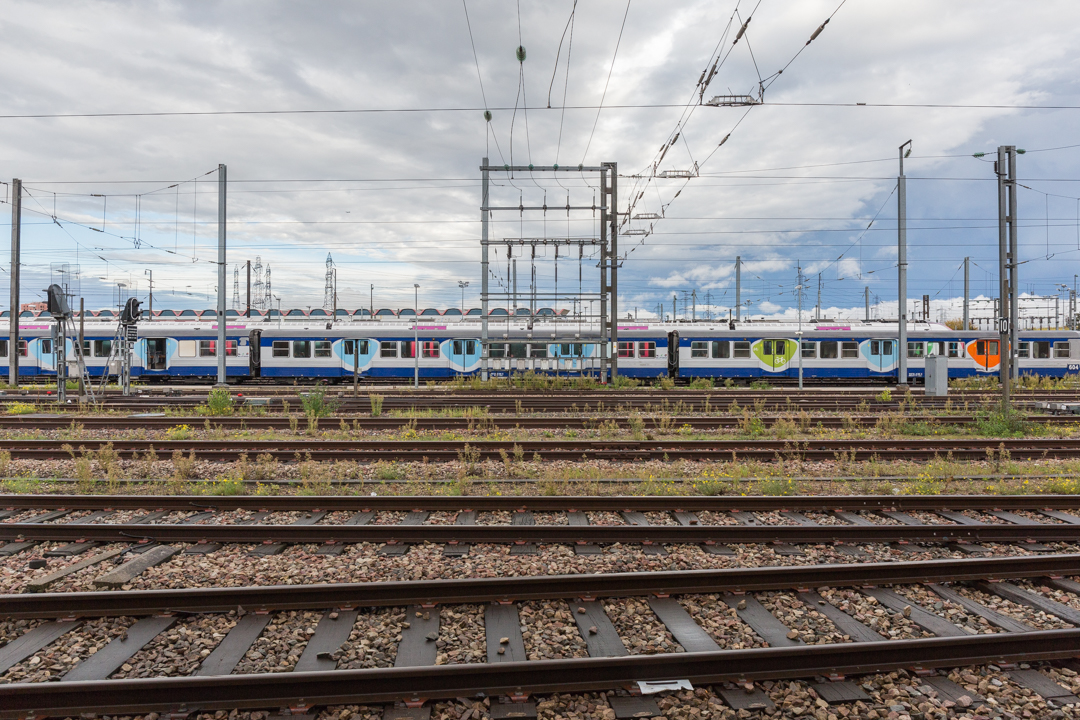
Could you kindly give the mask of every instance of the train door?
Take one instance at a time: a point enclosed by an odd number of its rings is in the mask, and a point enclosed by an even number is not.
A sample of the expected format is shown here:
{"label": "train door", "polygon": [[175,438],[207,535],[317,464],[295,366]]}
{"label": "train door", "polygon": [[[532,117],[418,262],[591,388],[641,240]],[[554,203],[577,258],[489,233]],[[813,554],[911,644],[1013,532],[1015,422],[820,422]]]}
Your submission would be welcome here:
{"label": "train door", "polygon": [[145,338],[146,348],[146,370],[165,370],[167,363],[167,338]]}
{"label": "train door", "polygon": [[249,371],[252,378],[261,377],[261,330],[252,330],[249,334]]}
{"label": "train door", "polygon": [[679,335],[678,331],[673,331],[668,334],[668,353],[667,357],[668,375],[671,378],[677,378],[679,374]]}
{"label": "train door", "polygon": [[873,339],[869,341],[869,361],[871,370],[880,372],[891,370],[893,365],[897,362],[897,342],[892,339]]}
{"label": "train door", "polygon": [[[1000,340],[977,340],[969,346],[969,354],[980,369],[987,371],[998,366],[1000,362]],[[974,352],[970,351],[973,345]]]}

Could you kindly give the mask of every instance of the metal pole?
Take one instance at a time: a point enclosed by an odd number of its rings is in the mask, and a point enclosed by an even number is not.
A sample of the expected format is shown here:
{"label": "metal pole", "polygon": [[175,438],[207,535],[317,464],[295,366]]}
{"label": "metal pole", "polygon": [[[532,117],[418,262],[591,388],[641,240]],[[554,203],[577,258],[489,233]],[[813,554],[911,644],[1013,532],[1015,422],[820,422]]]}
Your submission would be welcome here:
{"label": "metal pole", "polygon": [[79,320],[78,338],[79,376],[79,397],[80,401],[85,397],[86,393],[84,348],[85,328],[84,324],[85,310],[84,298],[80,297]]}
{"label": "metal pole", "polygon": [[227,181],[226,168],[225,164],[219,164],[218,228],[218,286],[217,309],[217,383],[220,387],[226,384],[226,320],[225,316],[226,304],[226,187]]}
{"label": "metal pole", "polygon": [[14,388],[18,388],[19,346],[20,247],[21,239],[21,201],[22,187],[20,179],[16,178],[12,182],[12,192],[11,203],[12,207],[11,236],[9,339],[9,384]]}
{"label": "metal pole", "polygon": [[481,379],[485,381],[489,380],[489,368],[490,364],[488,315],[489,305],[489,264],[488,253],[489,231],[489,182],[488,157],[483,157],[482,162],[482,203],[481,208],[482,250],[481,273],[482,278],[481,303]]}
{"label": "metal pole", "polygon": [[370,284],[369,309],[369,313],[370,319],[374,319],[373,298],[373,291],[374,285]]}
{"label": "metal pole", "polygon": [[414,388],[418,389],[419,385],[418,381],[419,377],[419,355],[418,332],[418,291],[419,285],[414,283],[414,314],[413,318],[414,328],[414,345],[413,349],[414,357]]}
{"label": "metal pole", "polygon": [[250,318],[251,314],[251,260],[246,260],[246,306],[245,317]]}
{"label": "metal pole", "polygon": [[798,265],[798,280],[797,284],[798,306],[798,330],[797,334],[798,338],[798,345],[797,349],[798,355],[798,372],[799,390],[803,389],[803,361],[802,344],[803,340],[802,321],[802,294],[803,286],[802,282],[801,265]]}
{"label": "metal pole", "polygon": [[512,312],[515,316],[518,304],[518,284],[517,279],[516,258],[512,258],[513,275],[512,273]]}
{"label": "metal pole", "polygon": [[822,313],[821,306],[822,273],[818,274],[817,301],[816,317],[820,321]]}
{"label": "metal pole", "polygon": [[610,246],[609,261],[611,265],[610,270],[610,314],[611,378],[613,382],[618,374],[618,322],[619,318],[618,307],[618,214],[616,210],[618,206],[617,191],[617,164],[612,162],[602,164],[610,169],[610,192],[608,202],[604,204],[609,208],[610,226]]}
{"label": "metal pole", "polygon": [[148,269],[144,271],[149,275],[149,321],[152,322],[154,317],[153,306],[153,288],[152,269]]}
{"label": "metal pole", "polygon": [[1017,150],[1015,146],[1007,146],[1009,178],[1007,182],[1008,194],[1009,252],[1009,290],[1010,294],[1009,311],[1010,322],[1009,333],[1009,341],[1010,371],[1013,379],[1017,381],[1019,373],[1019,364],[1016,357],[1018,346],[1018,327],[1019,315],[1018,300],[1019,296],[1018,273],[1019,260],[1018,255],[1017,197],[1016,162]]}
{"label": "metal pole", "polygon": [[963,323],[962,330],[967,331],[969,328],[970,314],[969,310],[970,296],[969,273],[970,257],[965,257],[964,262],[964,283],[963,306]]}
{"label": "metal pole", "polygon": [[998,309],[999,353],[999,374],[1002,394],[1001,399],[1003,412],[1010,409],[1010,354],[1007,350],[1009,339],[1008,321],[1009,317],[1009,289],[1007,238],[1008,234],[1007,225],[1007,188],[1006,184],[1007,162],[1007,147],[998,146],[998,159],[994,169],[997,176],[999,227],[999,298]]}
{"label": "metal pole", "polygon": [[696,289],[694,289],[691,294],[692,300],[692,322],[696,322]]}
{"label": "metal pole", "polygon": [[898,355],[899,359],[898,374],[898,387],[906,388],[908,384],[907,349],[907,254],[906,232],[907,228],[906,205],[906,178],[904,174],[903,162],[905,155],[905,147],[910,149],[911,139],[899,147],[898,208]]}
{"label": "metal pole", "polygon": [[354,397],[358,397],[358,360],[359,340],[354,338],[353,343],[353,358],[354,356],[353,371]]}
{"label": "metal pole", "polygon": [[736,299],[736,322],[740,321],[741,317],[741,256],[737,256],[735,265]]}
{"label": "metal pole", "polygon": [[869,289],[867,285],[864,289],[865,315],[865,321],[869,323],[870,317],[870,310]]}
{"label": "metal pole", "polygon": [[607,166],[602,166],[600,177],[600,195],[601,199],[600,216],[600,307],[599,330],[601,351],[600,356],[600,382],[607,382],[611,359],[611,348],[609,344],[608,323],[608,297],[610,290],[608,276],[610,257],[610,249],[608,239],[608,200],[607,196],[608,180],[608,170]]}

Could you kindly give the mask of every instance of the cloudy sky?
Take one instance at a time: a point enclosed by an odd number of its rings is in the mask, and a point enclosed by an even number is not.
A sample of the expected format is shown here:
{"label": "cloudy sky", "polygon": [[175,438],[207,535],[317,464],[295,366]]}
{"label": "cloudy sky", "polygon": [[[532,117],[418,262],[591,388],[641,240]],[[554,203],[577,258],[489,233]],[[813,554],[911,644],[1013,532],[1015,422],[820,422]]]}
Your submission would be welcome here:
{"label": "cloudy sky", "polygon": [[[1080,5],[1067,1],[934,3],[917,0],[784,1],[534,0],[407,2],[8,2],[0,20],[0,179],[23,178],[23,302],[39,299],[57,264],[78,265],[89,308],[115,303],[118,282],[145,298],[152,269],[157,307],[207,307],[215,302],[218,164],[228,165],[228,293],[231,306],[233,269],[260,256],[283,308],[321,306],[327,253],[337,266],[339,307],[411,307],[416,282],[422,307],[460,304],[459,281],[468,281],[464,303],[476,305],[480,282],[480,159],[538,165],[618,162],[620,210],[663,215],[661,220],[629,220],[627,227],[652,234],[622,237],[621,306],[644,316],[696,289],[699,312],[708,303],[723,314],[734,304],[734,260],[743,260],[743,300],[752,315],[793,312],[798,264],[809,275],[805,306],[816,304],[819,273],[826,313],[861,312],[865,286],[885,314],[896,299],[896,148],[909,138],[910,298],[932,295],[935,309],[954,308],[962,289],[961,259],[971,256],[972,295],[993,296],[997,257],[996,193],[990,156],[1003,143],[1020,146],[1021,291],[1050,296],[1080,273],[1080,170],[1080,107],[1074,28],[1080,25]],[[504,205],[592,205],[596,178],[575,172],[554,178],[534,174],[493,177],[492,202]],[[597,231],[591,213],[552,210],[547,213],[498,212],[491,237],[590,237]],[[535,268],[540,292],[595,289],[596,259],[547,250]],[[750,108],[698,106],[698,99],[727,93],[757,95],[764,84],[764,104]],[[505,249],[493,254],[493,286],[507,283]],[[518,261],[519,290],[528,290],[531,260]],[[717,70],[704,94],[696,83],[720,56]],[[697,169],[690,181],[653,175]],[[831,15],[831,22],[810,45],[806,40]]]}

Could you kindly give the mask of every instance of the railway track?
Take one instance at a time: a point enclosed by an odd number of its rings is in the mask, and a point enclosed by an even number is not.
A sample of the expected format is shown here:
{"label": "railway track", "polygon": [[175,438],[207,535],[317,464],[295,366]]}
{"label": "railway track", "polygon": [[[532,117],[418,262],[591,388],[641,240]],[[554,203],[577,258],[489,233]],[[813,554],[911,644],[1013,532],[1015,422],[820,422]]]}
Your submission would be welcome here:
{"label": "railway track", "polygon": [[108,444],[122,460],[145,455],[152,450],[164,458],[176,452],[195,455],[199,460],[236,461],[242,453],[252,458],[262,455],[286,462],[297,460],[369,462],[388,461],[437,462],[498,460],[513,457],[545,461],[609,460],[613,461],[686,460],[725,462],[739,459],[769,461],[780,459],[804,461],[921,460],[949,457],[955,460],[985,460],[990,455],[1007,453],[1011,459],[1060,459],[1080,457],[1080,440],[1072,438],[950,438],[765,440],[761,439],[705,440],[635,440],[631,439],[511,441],[469,440],[246,440],[69,440],[32,438],[17,440],[0,440],[0,451],[8,451],[13,459],[63,459],[79,451],[94,452]]}
{"label": "railway track", "polygon": [[[403,414],[386,417],[352,417],[337,415],[319,418],[319,426],[325,429],[335,429],[343,423],[351,430],[396,430],[408,425],[418,430],[441,431],[534,429],[575,430],[605,428],[632,429],[633,425],[625,415],[588,416],[500,414],[476,417],[431,417]],[[0,428],[51,430],[71,429],[73,423],[85,430],[130,430],[134,424],[141,428],[163,430],[185,424],[210,422],[212,426],[232,430],[271,429],[290,430],[294,421],[285,415],[193,417],[144,413],[135,415],[102,415],[40,414],[0,416]],[[686,427],[696,430],[737,429],[743,419],[737,416],[648,415],[641,416],[642,428],[669,432]],[[808,426],[829,428],[876,427],[882,415],[821,415],[807,418]],[[984,418],[969,414],[932,415],[906,414],[903,419],[905,423],[945,426],[970,426]],[[1029,422],[1047,425],[1080,425],[1080,418],[1073,416],[1039,415],[1027,417]],[[766,428],[781,422],[794,422],[789,415],[756,415]]]}
{"label": "railway track", "polygon": [[[511,544],[535,553],[537,545],[562,544],[591,552],[612,543],[641,544],[662,555],[664,545],[698,544],[709,553],[729,553],[725,545],[763,544],[783,546],[786,553],[799,554],[798,545],[857,545],[863,543],[948,544],[969,552],[985,552],[977,543],[1017,543],[1035,551],[1052,550],[1040,544],[1080,542],[1080,496],[935,496],[931,497],[825,496],[781,497],[409,497],[267,497],[12,495],[0,497],[0,541],[0,555],[16,555],[42,542],[68,543],[63,549],[49,551],[57,555],[79,555],[103,543],[133,543],[144,548],[157,544],[182,543],[219,548],[223,542],[272,547],[279,553],[288,545],[317,544],[321,553],[340,553],[348,543],[381,543],[385,553],[405,554],[413,543],[443,543],[447,554],[468,554],[470,544]],[[290,524],[273,524],[265,519],[284,512],[303,513]],[[320,523],[330,511],[343,514],[334,524]]]}
{"label": "railway track", "polygon": [[[389,705],[384,718],[425,717],[440,700],[487,701],[491,717],[535,717],[538,694],[607,691],[603,701],[619,718],[660,715],[654,699],[640,693],[666,687],[707,686],[716,711],[771,708],[767,681],[796,678],[823,707],[873,704],[870,685],[851,678],[900,669],[918,680],[918,697],[974,710],[988,702],[965,675],[956,682],[933,670],[993,663],[1006,682],[1042,695],[1050,708],[1078,702],[1071,689],[1054,682],[1050,661],[1069,661],[1080,642],[1079,584],[1067,578],[1080,573],[1080,555],[772,568],[377,583],[0,596],[0,617],[33,621],[31,627],[0,649],[0,718],[167,712],[173,717],[218,710],[267,708],[303,716],[329,705]],[[249,672],[250,658],[261,637],[313,615],[290,662],[273,672]],[[142,658],[209,636],[199,621],[216,619],[222,628],[193,662],[150,663],[148,677],[131,678]],[[85,628],[102,627],[100,619],[119,618],[96,653],[78,653]],[[544,647],[541,640],[559,625],[566,644]],[[379,651],[357,650],[361,638],[372,638]],[[56,648],[76,648],[59,661]]]}

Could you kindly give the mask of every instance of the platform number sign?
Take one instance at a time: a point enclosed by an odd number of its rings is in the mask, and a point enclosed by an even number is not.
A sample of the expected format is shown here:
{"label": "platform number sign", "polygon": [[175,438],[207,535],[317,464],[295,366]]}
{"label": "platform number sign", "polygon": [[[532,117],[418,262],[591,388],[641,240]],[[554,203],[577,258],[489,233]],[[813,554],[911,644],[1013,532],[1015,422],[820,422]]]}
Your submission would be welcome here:
{"label": "platform number sign", "polygon": [[999,318],[997,321],[998,330],[999,334],[1004,335],[1008,334],[1010,331],[1010,322],[1008,318]]}

